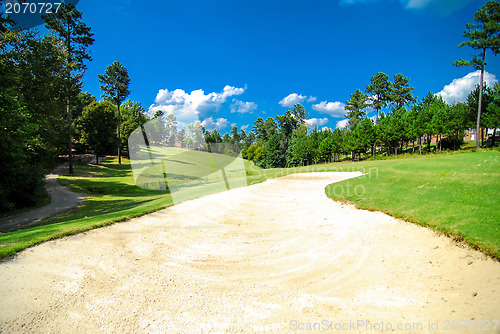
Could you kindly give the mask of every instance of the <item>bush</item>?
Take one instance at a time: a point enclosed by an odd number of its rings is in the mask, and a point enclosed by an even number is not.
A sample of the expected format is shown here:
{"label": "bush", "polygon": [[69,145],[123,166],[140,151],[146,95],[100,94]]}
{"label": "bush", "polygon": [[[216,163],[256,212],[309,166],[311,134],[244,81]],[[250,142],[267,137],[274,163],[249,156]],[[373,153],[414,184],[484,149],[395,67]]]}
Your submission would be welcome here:
{"label": "bush", "polygon": [[46,196],[45,189],[44,170],[41,166],[37,165],[16,164],[15,166],[9,166],[10,171],[3,174],[0,183],[0,213],[5,213],[14,210],[35,205]]}

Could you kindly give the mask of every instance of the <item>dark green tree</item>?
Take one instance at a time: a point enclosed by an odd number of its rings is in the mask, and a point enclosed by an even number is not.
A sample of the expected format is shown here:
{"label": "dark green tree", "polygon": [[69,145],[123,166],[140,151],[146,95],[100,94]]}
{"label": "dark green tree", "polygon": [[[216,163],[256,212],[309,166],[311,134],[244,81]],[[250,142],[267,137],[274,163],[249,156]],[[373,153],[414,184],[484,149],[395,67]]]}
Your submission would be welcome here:
{"label": "dark green tree", "polygon": [[[475,112],[478,110],[478,106],[481,106],[480,112],[481,116],[481,120],[480,124],[482,124],[479,132],[476,131],[476,138],[480,138],[481,144],[482,145],[484,141],[484,131],[481,130],[487,125],[483,123],[484,114],[487,112],[487,108],[492,101],[492,97],[490,93],[490,89],[487,85],[483,86],[482,94],[480,90],[480,85],[477,85],[474,90],[470,92],[467,98],[467,103],[470,109]],[[473,125],[473,122],[470,124]]]}
{"label": "dark green tree", "polygon": [[[388,76],[385,73],[379,72],[371,78],[371,84],[367,85],[366,92],[370,94],[371,106],[375,109],[376,113],[375,122],[375,126],[377,126],[379,114],[380,110],[388,105],[388,103],[390,100],[392,92],[391,82],[388,80]],[[372,151],[372,156],[375,156],[376,151],[377,139],[377,134],[374,140]]]}
{"label": "dark green tree", "polygon": [[260,117],[254,123],[253,131],[255,134],[256,140],[262,144],[268,141],[271,136],[277,131],[277,125],[275,121],[272,117],[268,117],[265,121]]}
{"label": "dark green tree", "polygon": [[409,78],[405,77],[399,73],[394,76],[394,81],[392,84],[392,88],[390,98],[395,110],[400,109],[410,102],[414,102],[416,99],[411,92],[415,87],[408,86]]}
{"label": "dark green tree", "polygon": [[69,173],[73,175],[72,140],[72,135],[71,100],[79,91],[83,75],[86,68],[85,61],[92,61],[88,49],[94,43],[93,34],[90,27],[81,21],[82,16],[81,12],[77,10],[74,4],[70,3],[62,3],[57,12],[44,16],[43,17],[46,23],[46,28],[61,40],[64,48],[65,55],[64,78],[66,85],[64,96],[66,99],[66,106],[68,137]]}
{"label": "dark green tree", "polygon": [[349,119],[349,126],[352,131],[355,127],[361,120],[366,114],[365,109],[369,106],[368,101],[368,96],[361,91],[362,90],[357,89],[350,97],[350,98],[346,103],[346,107],[345,107],[348,111],[344,116]]}
{"label": "dark green tree", "polygon": [[283,167],[285,164],[285,156],[282,151],[281,146],[281,137],[279,133],[275,132],[269,139],[265,145],[263,155],[263,165],[267,168],[272,168]]}
{"label": "dark green tree", "polygon": [[232,142],[235,144],[239,144],[240,142],[240,134],[238,132],[238,128],[237,126],[233,126],[231,130]]}
{"label": "dark green tree", "polygon": [[96,157],[96,163],[98,163],[98,157],[106,153],[111,152],[119,138],[114,137],[117,120],[115,113],[115,105],[108,101],[103,101],[101,102],[94,102],[85,108],[81,116],[77,121],[77,126],[81,134],[82,142],[88,146],[92,150]]}
{"label": "dark green tree", "polygon": [[378,120],[378,116],[381,109],[387,106],[392,94],[391,83],[388,77],[385,73],[379,72],[371,78],[371,84],[367,85],[366,92],[370,94],[371,106],[376,110],[376,114],[375,123],[376,124]]}
{"label": "dark green tree", "polygon": [[[117,137],[120,138],[120,130],[121,124],[120,107],[122,103],[130,93],[129,87],[130,79],[126,68],[117,61],[114,61],[111,65],[107,66],[104,75],[98,74],[98,78],[100,83],[100,88],[103,92],[102,98],[111,100],[117,107],[117,118],[118,122],[117,129]],[[121,163],[121,143],[118,143],[117,153],[118,152],[119,165]]]}
{"label": "dark green tree", "polygon": [[138,102],[127,100],[122,104],[121,109],[121,113],[122,119],[120,135],[121,135],[120,139],[122,147],[127,151],[127,154],[130,154],[130,149],[128,140],[130,136],[133,131],[147,123],[149,119],[142,105]]}
{"label": "dark green tree", "polygon": [[495,145],[495,141],[496,129],[500,127],[500,83],[496,83],[494,87],[491,90],[491,102],[487,108],[487,112],[484,118],[484,124],[489,128],[494,128],[491,144],[493,148]]}
{"label": "dark green tree", "polygon": [[486,53],[489,49],[496,56],[500,51],[500,3],[497,1],[489,1],[478,10],[474,15],[475,23],[468,23],[464,32],[464,37],[468,40],[458,45],[460,47],[469,46],[480,53],[468,61],[461,59],[454,62],[454,66],[471,66],[481,71],[478,104],[477,109],[476,132],[476,148],[480,148],[480,141],[479,136],[481,125],[482,101],[484,74]]}

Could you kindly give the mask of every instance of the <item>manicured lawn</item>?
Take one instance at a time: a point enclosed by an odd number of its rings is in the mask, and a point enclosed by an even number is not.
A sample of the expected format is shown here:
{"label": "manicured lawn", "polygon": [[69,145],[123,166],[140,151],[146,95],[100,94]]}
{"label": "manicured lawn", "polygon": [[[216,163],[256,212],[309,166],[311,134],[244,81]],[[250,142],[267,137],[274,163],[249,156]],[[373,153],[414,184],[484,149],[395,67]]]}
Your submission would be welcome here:
{"label": "manicured lawn", "polygon": [[370,173],[361,177],[328,186],[325,192],[332,198],[338,200],[346,200],[353,203],[359,208],[382,211],[394,216],[427,226],[463,241],[500,260],[500,151],[485,151],[470,153],[432,156],[420,159],[407,159],[358,163],[357,168],[364,166],[366,170],[373,169]]}
{"label": "manicured lawn", "polygon": [[[499,217],[500,191],[500,154],[499,150],[469,153],[416,156],[400,159],[325,164],[303,167],[264,170],[245,160],[246,184],[258,183],[267,179],[300,172],[331,171],[363,171],[367,175],[328,186],[325,192],[334,199],[350,201],[360,208],[382,211],[434,229],[463,240],[493,257],[500,258],[500,221]],[[59,181],[75,190],[89,195],[81,207],[64,214],[42,220],[39,225],[0,235],[0,258],[10,255],[35,244],[137,217],[172,205],[172,197],[168,192],[142,189],[136,186],[129,160],[123,158],[123,165],[118,165],[116,159],[103,162],[100,166],[76,166],[74,176],[60,176]],[[203,195],[198,193],[186,195],[191,198]]]}

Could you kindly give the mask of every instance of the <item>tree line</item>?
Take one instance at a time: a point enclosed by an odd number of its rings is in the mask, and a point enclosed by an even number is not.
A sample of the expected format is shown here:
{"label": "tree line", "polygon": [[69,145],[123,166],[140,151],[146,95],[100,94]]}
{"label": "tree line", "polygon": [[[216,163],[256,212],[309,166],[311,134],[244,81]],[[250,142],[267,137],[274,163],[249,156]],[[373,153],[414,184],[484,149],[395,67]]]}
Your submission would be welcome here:
{"label": "tree line", "polygon": [[[301,104],[296,104],[293,109],[275,117],[259,118],[255,121],[252,131],[248,133],[235,127],[222,137],[216,129],[211,132],[205,131],[206,142],[238,144],[244,158],[254,161],[258,165],[265,168],[289,167],[367,157],[374,154],[395,155],[405,152],[422,154],[431,152],[432,148],[437,151],[445,149],[458,150],[463,143],[463,139],[467,130],[474,127],[479,93],[479,86],[468,95],[466,102],[449,105],[440,97],[430,92],[419,102],[411,93],[412,87],[408,86],[408,79],[399,74],[395,76],[394,82],[390,82],[387,75],[378,72],[367,87],[366,92],[372,93],[375,86],[377,87],[377,97],[370,96],[357,89],[346,103],[346,117],[348,122],[346,127],[333,129],[325,128],[321,130],[316,127],[308,132],[306,121],[308,114]],[[500,128],[500,82],[493,87],[483,87],[481,124],[485,128]],[[378,109],[380,114],[372,118],[367,117],[367,108]],[[389,110],[385,112],[380,110],[388,106]],[[433,139],[437,144],[431,146]]]}

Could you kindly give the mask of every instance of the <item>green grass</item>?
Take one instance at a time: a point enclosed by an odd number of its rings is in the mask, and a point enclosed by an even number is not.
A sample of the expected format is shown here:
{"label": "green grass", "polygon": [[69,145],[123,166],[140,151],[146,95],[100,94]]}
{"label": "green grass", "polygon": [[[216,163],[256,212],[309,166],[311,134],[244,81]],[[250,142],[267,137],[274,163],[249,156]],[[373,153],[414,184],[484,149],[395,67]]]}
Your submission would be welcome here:
{"label": "green grass", "polygon": [[[382,211],[401,218],[430,227],[464,241],[495,258],[500,258],[500,229],[498,217],[500,173],[499,168],[500,151],[496,150],[470,153],[415,156],[393,160],[382,160],[325,164],[294,168],[261,169],[248,161],[244,161],[247,183],[252,184],[272,178],[294,173],[326,171],[360,171],[368,173],[364,176],[328,186],[325,190],[333,199],[353,202],[359,208]],[[43,242],[137,217],[172,205],[172,196],[164,191],[147,190],[136,187],[129,160],[124,159],[121,166],[114,160],[104,161],[101,165],[76,166],[74,176],[60,176],[59,181],[78,192],[89,194],[82,206],[64,214],[42,220],[38,225],[0,235],[0,258],[6,257],[26,248]],[[197,197],[204,194],[192,193],[187,198]],[[198,155],[189,158],[197,160]],[[345,189],[344,193],[340,194],[340,189]],[[351,193],[346,192],[350,187]]]}
{"label": "green grass", "polygon": [[326,188],[327,195],[336,200],[342,200],[354,203],[358,208],[381,211],[400,218],[426,226],[463,241],[495,258],[500,260],[500,221],[499,217],[500,197],[500,151],[483,151],[463,154],[441,155],[420,159],[406,159],[387,161],[376,161],[357,164],[357,168],[363,166],[367,170],[373,169],[370,173],[358,178],[331,185]]}

